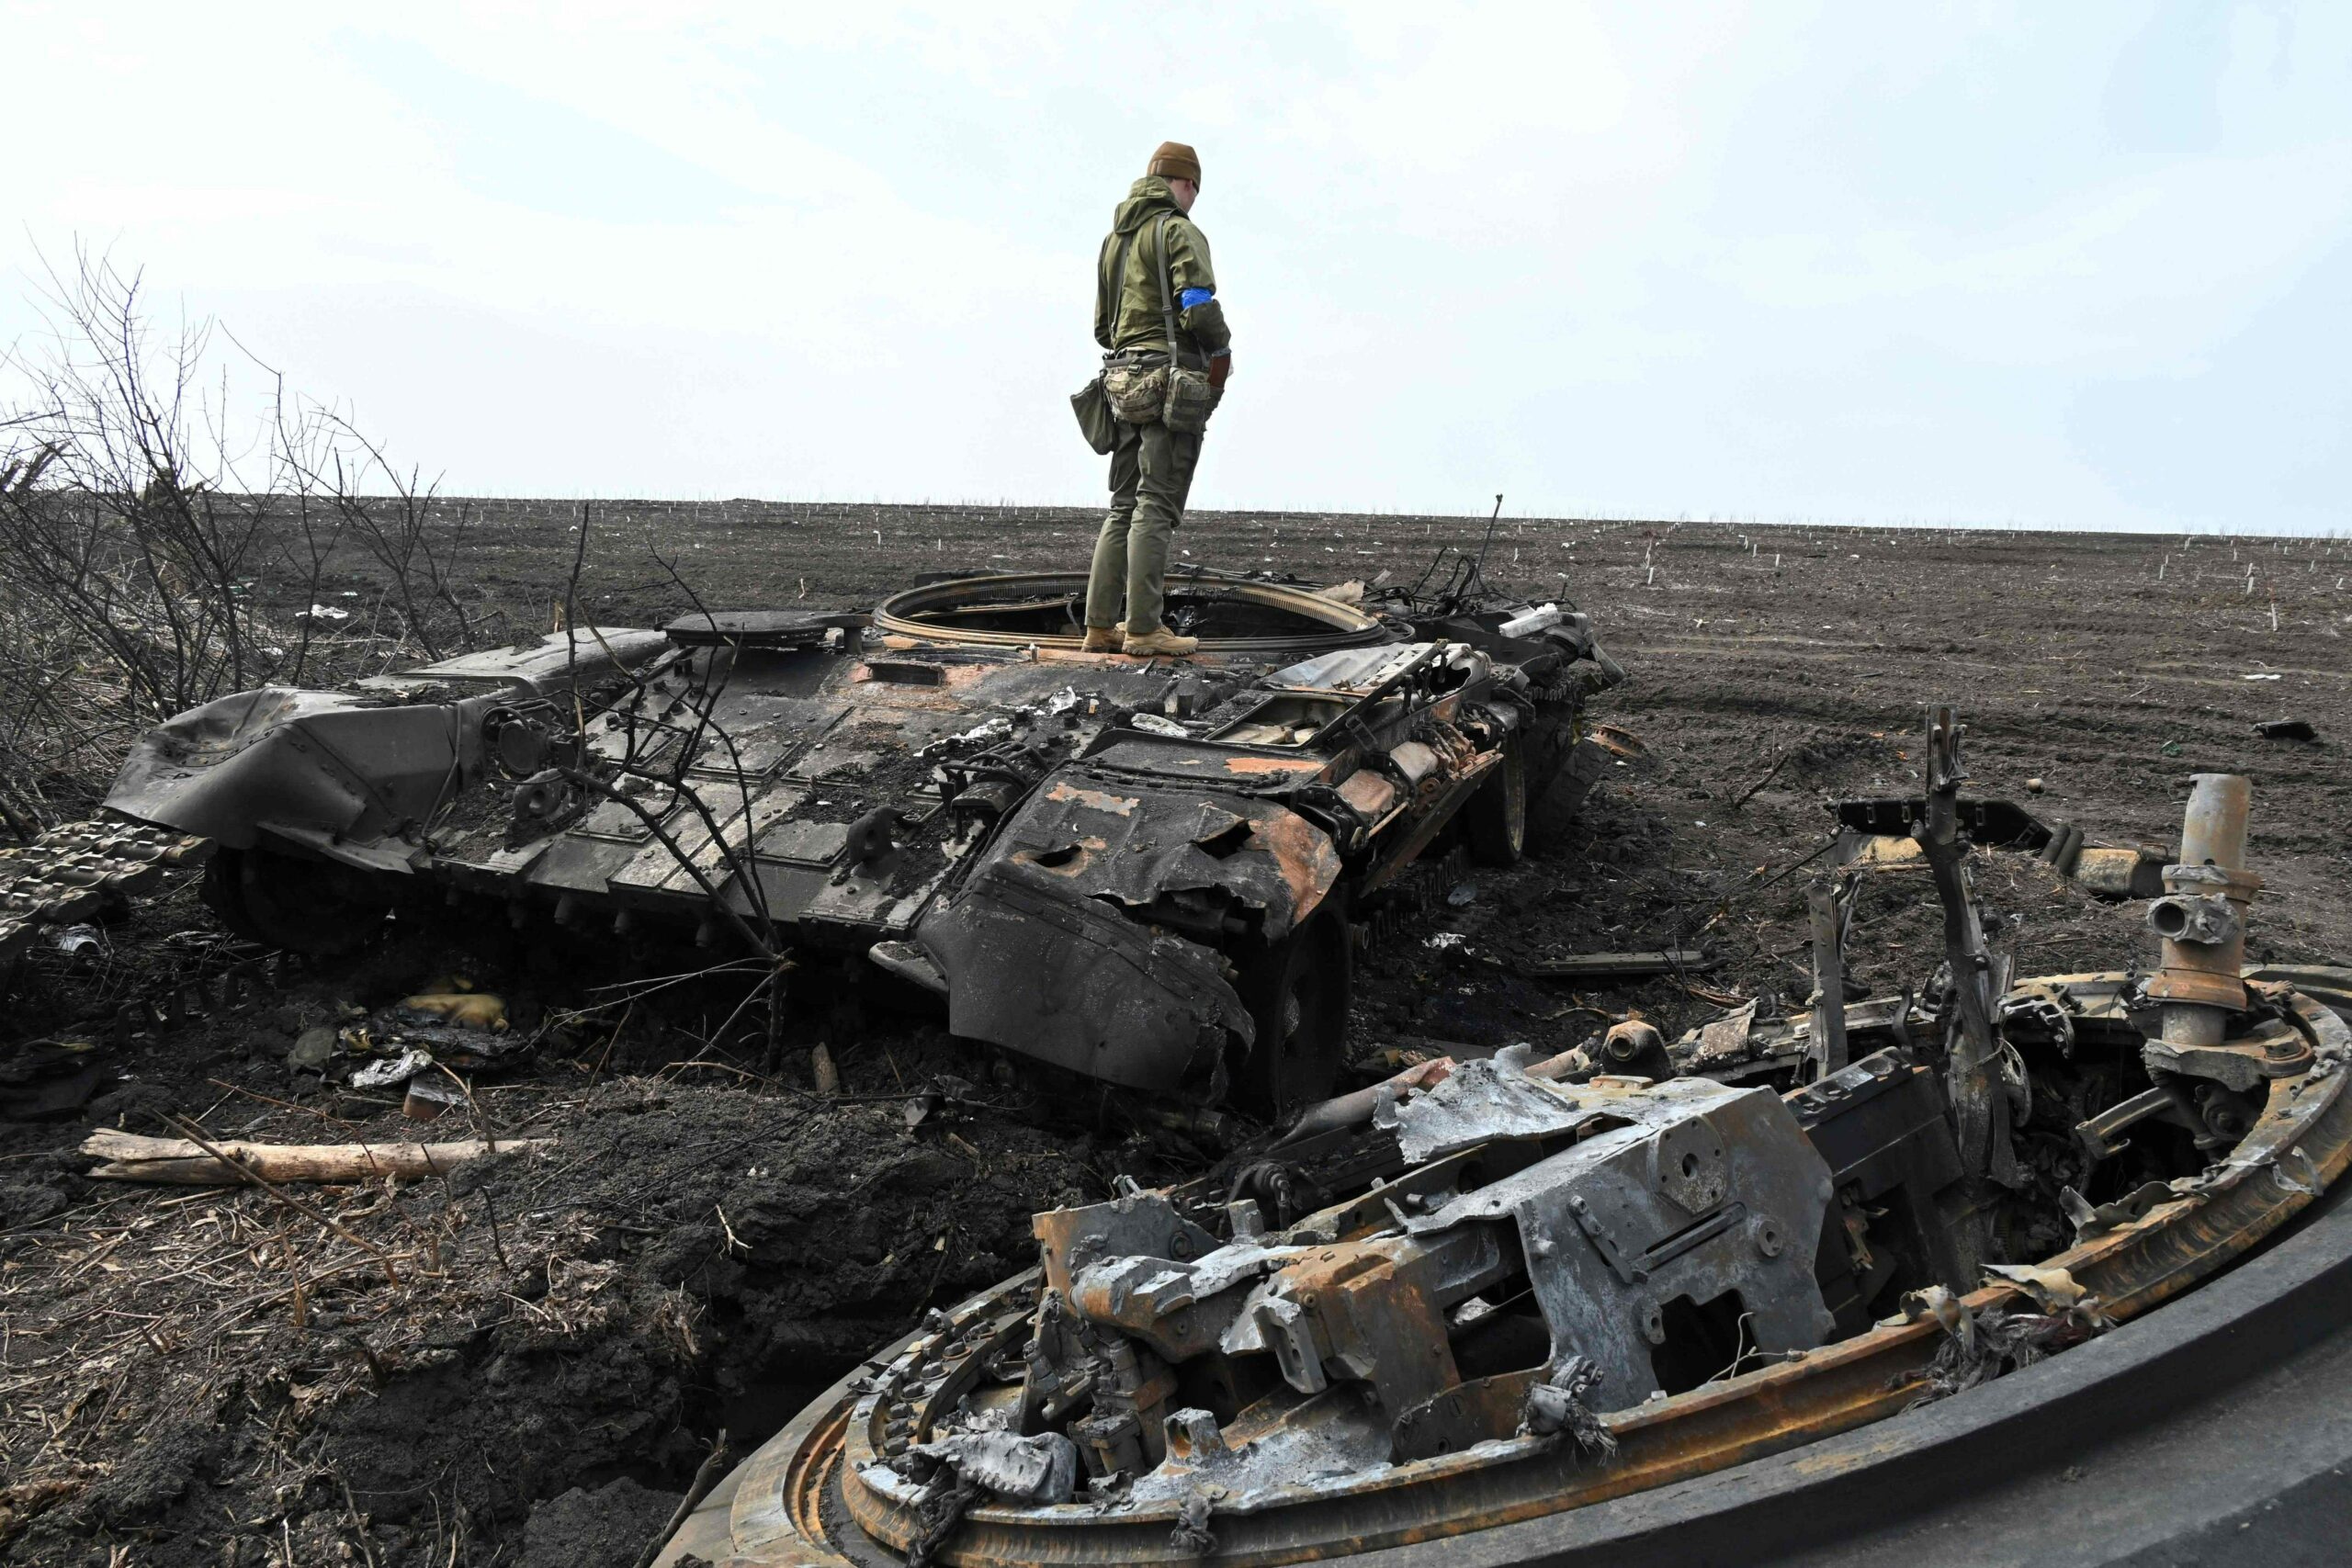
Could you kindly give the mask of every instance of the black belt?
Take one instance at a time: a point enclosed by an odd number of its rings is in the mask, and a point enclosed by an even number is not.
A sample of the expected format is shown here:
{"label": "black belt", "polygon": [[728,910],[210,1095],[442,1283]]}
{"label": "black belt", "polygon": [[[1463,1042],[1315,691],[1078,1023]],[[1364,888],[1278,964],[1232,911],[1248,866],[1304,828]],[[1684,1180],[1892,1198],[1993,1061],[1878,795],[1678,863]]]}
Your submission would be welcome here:
{"label": "black belt", "polygon": [[[1170,359],[1165,350],[1127,350],[1106,354],[1102,362],[1107,366],[1154,367],[1168,364]],[[1207,369],[1207,359],[1202,355],[1188,353],[1180,356],[1178,363],[1186,369],[1204,370]]]}

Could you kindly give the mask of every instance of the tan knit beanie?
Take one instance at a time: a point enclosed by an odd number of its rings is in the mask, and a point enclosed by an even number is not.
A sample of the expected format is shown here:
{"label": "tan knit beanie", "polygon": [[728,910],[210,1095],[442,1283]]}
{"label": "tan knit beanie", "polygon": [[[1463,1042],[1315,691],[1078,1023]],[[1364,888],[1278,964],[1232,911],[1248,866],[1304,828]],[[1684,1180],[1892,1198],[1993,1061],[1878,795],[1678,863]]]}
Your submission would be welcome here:
{"label": "tan knit beanie", "polygon": [[1190,145],[1166,141],[1155,152],[1147,168],[1147,175],[1191,180],[1197,187],[1201,182],[1201,165],[1193,148]]}

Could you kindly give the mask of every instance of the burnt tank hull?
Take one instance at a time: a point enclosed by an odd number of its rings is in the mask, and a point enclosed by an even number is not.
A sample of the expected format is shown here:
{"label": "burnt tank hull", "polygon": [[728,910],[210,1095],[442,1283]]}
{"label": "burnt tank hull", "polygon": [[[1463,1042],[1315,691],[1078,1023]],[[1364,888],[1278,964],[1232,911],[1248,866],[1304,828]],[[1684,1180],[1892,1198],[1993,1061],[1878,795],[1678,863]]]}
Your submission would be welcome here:
{"label": "burnt tank hull", "polygon": [[736,943],[776,957],[803,951],[854,955],[944,998],[952,1030],[1117,1086],[1216,1100],[1244,1086],[1272,1104],[1316,1091],[1337,1055],[1346,912],[1450,833],[1487,858],[1515,856],[1530,828],[1583,792],[1595,749],[1577,750],[1584,698],[1622,677],[1581,615],[1501,599],[1363,606],[1295,583],[1196,576],[1170,600],[1203,641],[1195,659],[1143,660],[1080,651],[1076,573],[956,579],[910,590],[865,613],[699,611],[662,630],[589,626],[327,693],[271,689],[226,698],[165,723],[134,748],[107,801],[117,813],[218,842],[209,897],[233,926],[279,946],[330,952],[365,942],[393,907],[426,911],[451,894],[503,900],[518,927],[572,927]]}

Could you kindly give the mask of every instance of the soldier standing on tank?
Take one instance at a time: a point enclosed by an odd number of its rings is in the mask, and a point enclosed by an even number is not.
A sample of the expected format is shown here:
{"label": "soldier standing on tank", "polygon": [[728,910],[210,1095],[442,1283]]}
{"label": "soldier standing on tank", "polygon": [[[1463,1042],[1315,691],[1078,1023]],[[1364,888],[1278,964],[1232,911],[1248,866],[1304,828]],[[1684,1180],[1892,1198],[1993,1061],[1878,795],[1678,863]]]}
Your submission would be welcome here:
{"label": "soldier standing on tank", "polygon": [[[1192,146],[1163,142],[1120,207],[1099,254],[1094,331],[1105,356],[1106,374],[1168,366],[1171,315],[1177,365],[1206,374],[1213,399],[1220,396],[1231,366],[1230,335],[1218,303],[1207,242],[1188,216],[1197,197],[1202,169]],[[1202,444],[1201,433],[1172,430],[1158,416],[1133,422],[1122,414],[1111,457],[1111,504],[1093,552],[1087,601],[1085,650],[1143,657],[1188,655],[1198,639],[1175,634],[1162,622],[1166,569],[1172,534],[1180,524]]]}

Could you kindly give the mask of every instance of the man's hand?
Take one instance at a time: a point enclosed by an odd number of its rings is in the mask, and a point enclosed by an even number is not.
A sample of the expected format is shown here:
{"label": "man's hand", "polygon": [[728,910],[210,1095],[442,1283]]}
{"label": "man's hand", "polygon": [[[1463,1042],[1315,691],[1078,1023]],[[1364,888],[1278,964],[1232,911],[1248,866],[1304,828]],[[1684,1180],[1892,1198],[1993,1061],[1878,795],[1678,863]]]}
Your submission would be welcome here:
{"label": "man's hand", "polygon": [[1232,355],[1228,352],[1208,359],[1208,376],[1211,386],[1215,389],[1222,389],[1230,373],[1232,363]]}

